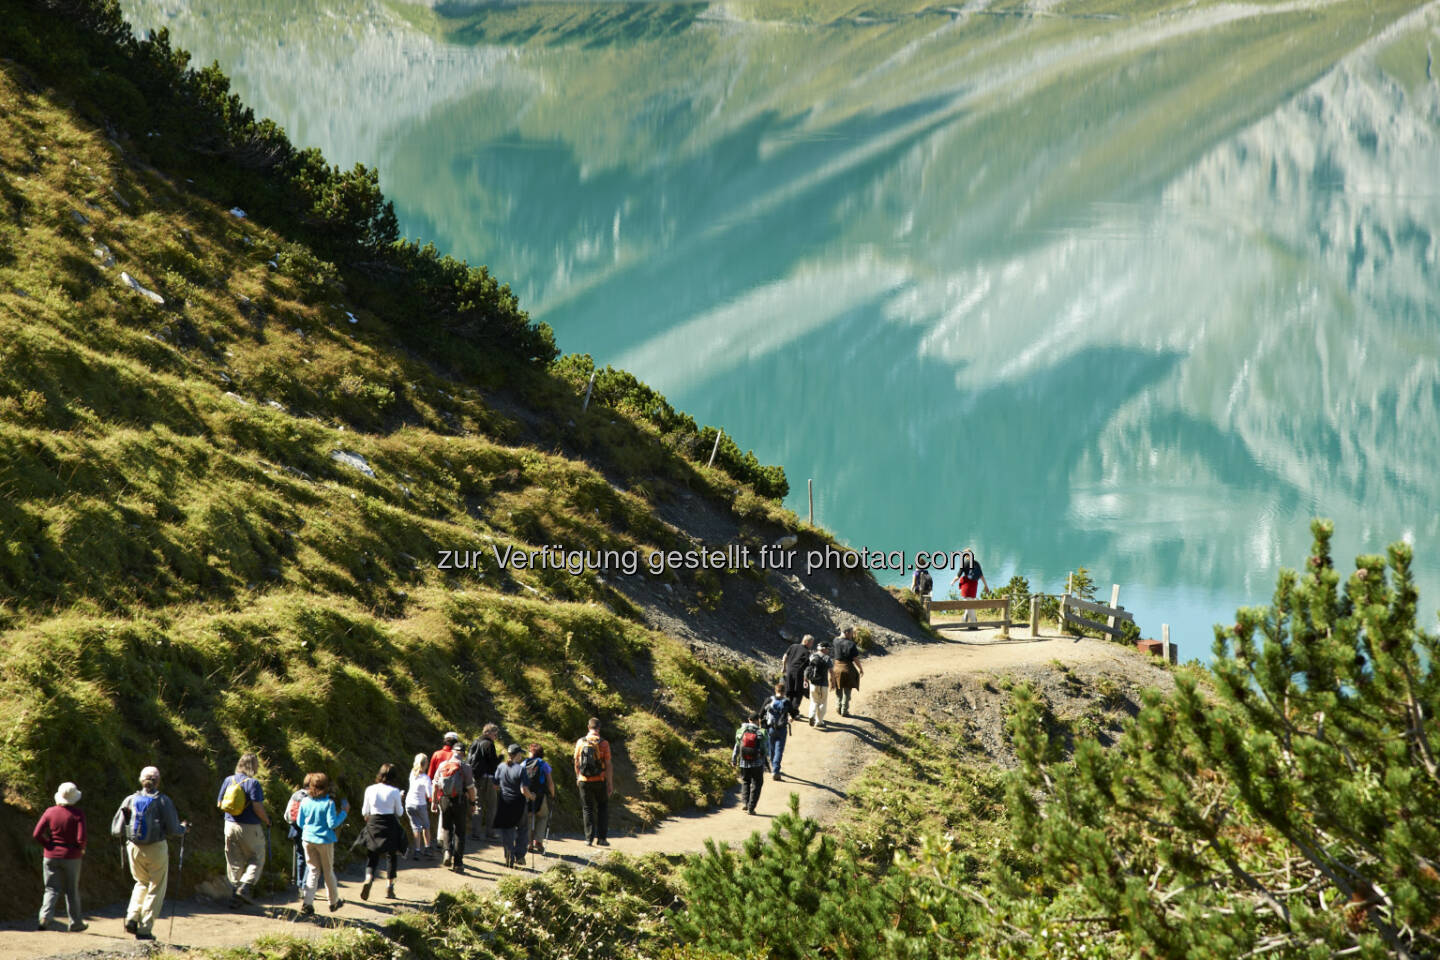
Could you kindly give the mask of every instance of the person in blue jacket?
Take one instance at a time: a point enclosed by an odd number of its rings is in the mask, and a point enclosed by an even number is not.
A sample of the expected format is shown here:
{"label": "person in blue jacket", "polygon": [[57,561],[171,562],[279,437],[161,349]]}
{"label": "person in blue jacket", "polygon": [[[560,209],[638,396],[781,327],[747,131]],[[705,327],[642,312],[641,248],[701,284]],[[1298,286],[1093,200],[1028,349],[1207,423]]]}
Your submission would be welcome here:
{"label": "person in blue jacket", "polygon": [[337,837],[336,830],[345,821],[349,808],[348,800],[332,795],[329,777],[324,773],[317,772],[306,775],[305,786],[308,796],[301,802],[297,823],[302,835],[306,859],[306,873],[301,913],[307,915],[314,914],[313,902],[322,875],[326,884],[330,912],[338,910],[344,903],[340,896],[334,869],[334,849]]}

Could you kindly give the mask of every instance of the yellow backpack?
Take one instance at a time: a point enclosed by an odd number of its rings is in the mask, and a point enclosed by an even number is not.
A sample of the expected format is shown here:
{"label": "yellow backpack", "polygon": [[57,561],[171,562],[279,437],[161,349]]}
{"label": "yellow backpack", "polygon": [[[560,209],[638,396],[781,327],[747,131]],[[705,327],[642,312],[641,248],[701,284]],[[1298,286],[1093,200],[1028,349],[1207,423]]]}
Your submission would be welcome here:
{"label": "yellow backpack", "polygon": [[230,784],[223,793],[217,805],[221,811],[231,816],[239,816],[244,812],[250,801],[243,787],[243,781],[237,778],[232,780]]}

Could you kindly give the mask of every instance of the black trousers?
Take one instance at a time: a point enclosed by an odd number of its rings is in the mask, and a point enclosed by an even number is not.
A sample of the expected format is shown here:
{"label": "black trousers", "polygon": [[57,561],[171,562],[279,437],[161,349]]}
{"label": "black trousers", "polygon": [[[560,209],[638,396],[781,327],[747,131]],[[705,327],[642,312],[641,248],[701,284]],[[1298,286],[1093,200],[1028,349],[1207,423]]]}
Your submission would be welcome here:
{"label": "black trousers", "polygon": [[394,880],[396,876],[398,856],[394,851],[383,853],[376,851],[367,851],[367,868],[374,874],[378,874],[379,861],[382,856],[388,858],[389,879]]}
{"label": "black trousers", "polygon": [[740,772],[742,780],[742,804],[748,811],[754,811],[759,800],[765,771],[763,764],[751,767],[741,767]]}
{"label": "black trousers", "polygon": [[458,863],[464,858],[470,806],[466,796],[456,798],[447,798],[441,800],[438,830],[444,832],[446,850],[451,854],[453,862]]}
{"label": "black trousers", "polygon": [[605,781],[585,781],[580,786],[584,823],[587,839],[603,840],[607,839],[608,820],[608,794]]}

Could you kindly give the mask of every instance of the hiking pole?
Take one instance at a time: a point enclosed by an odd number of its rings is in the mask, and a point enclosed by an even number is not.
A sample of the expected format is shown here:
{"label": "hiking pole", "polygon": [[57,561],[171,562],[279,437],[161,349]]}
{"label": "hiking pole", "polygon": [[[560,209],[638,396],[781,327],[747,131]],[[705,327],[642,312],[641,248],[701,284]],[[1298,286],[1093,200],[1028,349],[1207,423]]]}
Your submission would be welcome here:
{"label": "hiking pole", "polygon": [[[180,837],[180,847],[177,867],[176,882],[177,892],[183,872],[185,835],[183,832]],[[173,927],[175,916],[175,902],[176,898],[172,896],[170,904],[170,917],[169,928],[167,934],[167,942],[173,942]]]}

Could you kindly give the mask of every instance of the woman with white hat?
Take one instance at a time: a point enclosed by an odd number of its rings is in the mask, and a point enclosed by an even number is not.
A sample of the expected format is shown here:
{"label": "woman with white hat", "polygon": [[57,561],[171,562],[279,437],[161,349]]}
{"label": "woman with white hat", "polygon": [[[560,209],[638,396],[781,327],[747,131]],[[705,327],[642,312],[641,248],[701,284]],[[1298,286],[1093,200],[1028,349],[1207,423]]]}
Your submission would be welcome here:
{"label": "woman with white hat", "polygon": [[85,815],[78,805],[82,793],[72,781],[60,785],[54,797],[54,805],[44,811],[33,831],[33,838],[43,846],[43,879],[45,890],[39,917],[38,930],[46,930],[54,916],[58,898],[65,897],[70,932],[80,932],[88,927],[83,921],[79,893],[80,867],[87,843]]}

